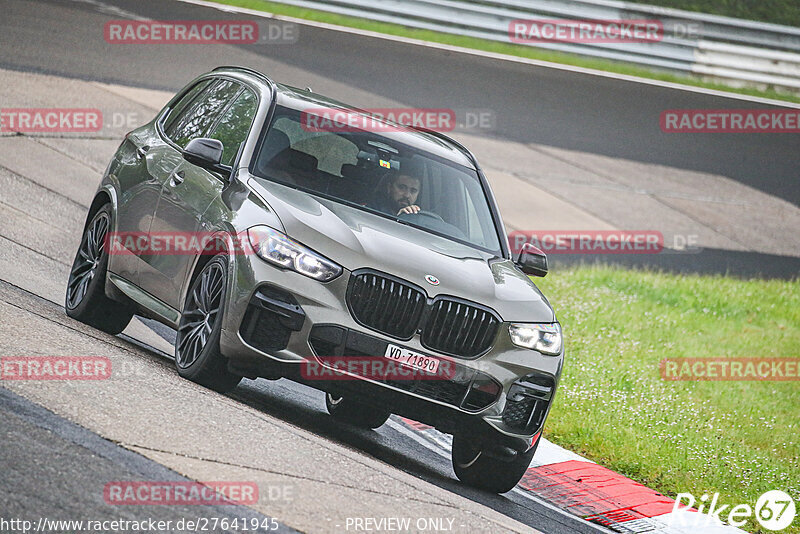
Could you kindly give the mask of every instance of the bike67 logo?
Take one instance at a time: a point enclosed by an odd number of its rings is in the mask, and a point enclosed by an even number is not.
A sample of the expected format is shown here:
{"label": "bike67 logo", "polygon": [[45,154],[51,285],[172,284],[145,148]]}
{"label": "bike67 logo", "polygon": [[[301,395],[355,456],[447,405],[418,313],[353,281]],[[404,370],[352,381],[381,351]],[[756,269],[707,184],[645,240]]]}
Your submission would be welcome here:
{"label": "bike67 logo", "polygon": [[[720,503],[719,493],[714,493],[712,497],[705,493],[698,500],[691,493],[680,493],[676,498],[671,519],[672,523],[696,527],[723,523],[736,527],[742,527],[753,516],[764,529],[772,531],[780,531],[790,526],[796,517],[796,509],[794,500],[785,492],[778,490],[764,492],[757,500],[754,508],[747,504],[730,505]],[[694,512],[695,505],[698,513],[682,514],[676,512]]]}

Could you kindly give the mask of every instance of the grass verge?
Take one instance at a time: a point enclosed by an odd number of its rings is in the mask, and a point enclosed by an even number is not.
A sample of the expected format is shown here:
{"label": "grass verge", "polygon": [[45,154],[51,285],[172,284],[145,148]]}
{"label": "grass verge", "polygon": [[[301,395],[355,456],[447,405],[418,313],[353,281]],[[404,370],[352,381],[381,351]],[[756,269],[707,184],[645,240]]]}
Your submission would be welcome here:
{"label": "grass verge", "polygon": [[[798,441],[800,398],[800,382],[746,382],[698,381],[666,382],[659,377],[658,362],[666,357],[800,357],[800,281],[746,280],[720,276],[681,275],[598,266],[580,266],[556,271],[536,282],[554,305],[565,332],[566,352],[565,374],[544,434],[552,441],[674,498],[678,493],[688,492],[698,497],[719,491],[721,505],[746,503],[753,507],[759,495],[768,490],[782,489],[800,504],[800,448]],[[764,532],[753,519],[743,528],[750,532]],[[782,533],[800,533],[800,519]]]}
{"label": "grass verge", "polygon": [[500,42],[414,28],[341,15],[262,0],[210,0],[216,3],[258,10],[275,14],[387,34],[519,57],[568,65],[663,81],[728,92],[791,102],[800,103],[800,96],[769,90],[764,91],[750,88],[734,88],[723,84],[706,82],[699,78],[651,70],[631,64],[550,51],[533,47]]}

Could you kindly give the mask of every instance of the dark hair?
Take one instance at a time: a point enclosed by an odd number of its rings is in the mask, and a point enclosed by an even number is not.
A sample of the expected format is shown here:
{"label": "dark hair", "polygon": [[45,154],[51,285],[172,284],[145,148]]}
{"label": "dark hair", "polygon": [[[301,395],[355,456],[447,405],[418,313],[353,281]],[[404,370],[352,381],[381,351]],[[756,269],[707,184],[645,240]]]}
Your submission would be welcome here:
{"label": "dark hair", "polygon": [[420,189],[422,184],[422,181],[420,177],[408,174],[404,174],[403,172],[397,172],[391,174],[386,184],[392,185],[396,182],[399,177],[404,176],[417,181],[420,183]]}

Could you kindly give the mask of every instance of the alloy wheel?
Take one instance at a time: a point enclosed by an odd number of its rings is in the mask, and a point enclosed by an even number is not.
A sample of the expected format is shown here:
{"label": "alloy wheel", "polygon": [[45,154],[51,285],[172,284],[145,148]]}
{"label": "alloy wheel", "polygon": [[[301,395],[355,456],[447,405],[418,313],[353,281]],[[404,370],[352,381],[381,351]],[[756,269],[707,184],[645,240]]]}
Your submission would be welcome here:
{"label": "alloy wheel", "polygon": [[177,341],[176,362],[180,368],[189,367],[197,360],[207,343],[217,319],[222,301],[225,283],[225,273],[223,268],[217,261],[212,261],[202,271],[199,282],[195,283],[190,297],[187,301],[187,305],[182,315],[177,334]]}
{"label": "alloy wheel", "polygon": [[92,221],[83,237],[75,263],[70,273],[67,290],[67,304],[69,308],[74,308],[80,304],[85,297],[90,283],[96,274],[105,248],[105,240],[110,224],[110,218],[107,212],[101,212]]}

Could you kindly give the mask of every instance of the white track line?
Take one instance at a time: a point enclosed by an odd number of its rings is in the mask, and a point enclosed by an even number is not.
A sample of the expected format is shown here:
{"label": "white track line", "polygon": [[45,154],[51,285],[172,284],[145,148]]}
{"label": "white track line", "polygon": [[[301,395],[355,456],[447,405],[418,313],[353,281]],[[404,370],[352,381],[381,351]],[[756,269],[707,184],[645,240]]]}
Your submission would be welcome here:
{"label": "white track line", "polygon": [[630,82],[748,102],[800,109],[800,103],[796,103],[680,84],[587,68],[485,51],[381,33],[275,14],[251,9],[220,4],[203,0],[176,0],[181,2],[210,8],[225,12],[235,13],[296,23],[308,26],[381,39],[481,57],[530,65]]}

